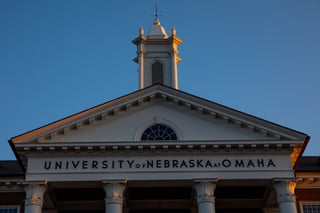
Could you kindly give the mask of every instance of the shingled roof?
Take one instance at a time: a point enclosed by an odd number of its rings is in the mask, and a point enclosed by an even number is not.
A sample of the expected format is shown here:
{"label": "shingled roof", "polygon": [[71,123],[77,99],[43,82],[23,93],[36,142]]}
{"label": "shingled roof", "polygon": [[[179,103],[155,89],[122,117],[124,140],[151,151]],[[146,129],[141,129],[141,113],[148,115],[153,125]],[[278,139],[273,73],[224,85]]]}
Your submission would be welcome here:
{"label": "shingled roof", "polygon": [[14,160],[7,160],[3,161],[0,161],[0,176],[15,176],[24,175],[24,173],[18,161]]}
{"label": "shingled roof", "polygon": [[320,156],[303,156],[300,160],[296,168],[296,171],[300,172],[303,171],[320,171]]}

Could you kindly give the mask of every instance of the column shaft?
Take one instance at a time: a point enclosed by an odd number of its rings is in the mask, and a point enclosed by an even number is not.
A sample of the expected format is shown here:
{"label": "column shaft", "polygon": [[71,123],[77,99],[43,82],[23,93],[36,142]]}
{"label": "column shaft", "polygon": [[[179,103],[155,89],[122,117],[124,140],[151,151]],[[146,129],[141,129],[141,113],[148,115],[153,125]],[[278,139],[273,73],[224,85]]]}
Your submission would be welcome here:
{"label": "column shaft", "polygon": [[29,183],[25,188],[26,195],[25,204],[25,208],[24,212],[27,213],[40,213],[42,212],[43,202],[43,197],[44,193],[46,190],[46,186],[42,185],[43,184]]}
{"label": "column shaft", "polygon": [[177,50],[173,49],[171,55],[172,53],[172,59],[171,57],[172,65],[172,77],[171,75],[172,80],[172,84],[171,84],[173,88],[178,89],[178,77],[177,62],[176,56],[177,54]]}
{"label": "column shaft", "polygon": [[291,181],[285,180],[281,180],[279,181],[275,181],[274,185],[276,190],[277,195],[277,199],[280,211],[280,213],[297,213],[296,202],[296,198],[294,192],[294,188],[295,190],[296,183]]}
{"label": "column shaft", "polygon": [[140,44],[139,57],[139,85],[139,89],[143,89],[145,86],[145,75],[144,58],[144,48],[143,44]]}

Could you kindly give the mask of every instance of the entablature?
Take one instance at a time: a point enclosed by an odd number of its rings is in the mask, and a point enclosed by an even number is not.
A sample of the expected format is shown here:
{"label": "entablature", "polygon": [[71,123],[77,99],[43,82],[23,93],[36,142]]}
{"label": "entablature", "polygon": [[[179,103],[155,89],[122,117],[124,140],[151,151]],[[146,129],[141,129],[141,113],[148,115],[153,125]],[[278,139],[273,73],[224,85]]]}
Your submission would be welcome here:
{"label": "entablature", "polygon": [[112,153],[117,154],[121,153],[124,155],[132,153],[133,154],[171,154],[179,155],[180,154],[191,153],[200,155],[205,153],[226,154],[236,154],[243,153],[247,154],[251,153],[258,154],[256,153],[271,154],[286,154],[290,155],[296,149],[300,149],[300,145],[299,141],[295,142],[289,141],[241,141],[183,141],[154,141],[150,142],[101,142],[75,143],[77,142],[69,143],[58,143],[24,144],[16,144],[16,149],[20,156],[24,165],[26,166],[28,156],[32,156],[71,155],[82,154],[91,155],[107,153]]}
{"label": "entablature", "polygon": [[24,177],[20,179],[0,179],[0,191],[3,192],[24,192]]}
{"label": "entablature", "polygon": [[303,188],[301,189],[310,188],[319,188],[320,190],[320,174],[318,174],[311,176],[300,176],[298,173],[297,178],[297,184],[296,188]]}

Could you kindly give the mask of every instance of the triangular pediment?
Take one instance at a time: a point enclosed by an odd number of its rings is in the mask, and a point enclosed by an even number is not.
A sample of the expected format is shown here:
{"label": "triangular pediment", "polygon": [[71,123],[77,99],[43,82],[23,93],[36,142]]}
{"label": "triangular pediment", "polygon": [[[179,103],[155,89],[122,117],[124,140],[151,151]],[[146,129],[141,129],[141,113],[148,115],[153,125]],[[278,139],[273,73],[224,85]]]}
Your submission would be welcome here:
{"label": "triangular pediment", "polygon": [[301,133],[258,118],[221,105],[174,89],[160,85],[154,85],[154,86],[144,89],[105,103],[44,126],[11,139],[12,143],[72,142],[109,141],[138,141],[139,131],[152,123],[167,122],[176,128],[182,141],[199,140],[217,140],[221,141],[240,140],[299,140],[303,139],[305,135]]}
{"label": "triangular pediment", "polygon": [[[119,98],[102,104],[52,123],[18,136],[11,138],[10,142],[18,156],[25,164],[28,153],[35,152],[39,153],[59,150],[63,152],[70,149],[74,151],[111,150],[145,150],[144,146],[148,146],[148,149],[181,149],[191,149],[195,147],[199,150],[208,148],[223,152],[231,149],[241,151],[245,149],[276,150],[290,150],[293,166],[302,153],[309,137],[304,134],[256,117],[175,89],[161,85],[153,85],[153,86],[140,90]],[[141,142],[141,135],[151,124],[161,123],[167,125],[176,132],[178,140],[174,141],[160,141],[149,143]]]}

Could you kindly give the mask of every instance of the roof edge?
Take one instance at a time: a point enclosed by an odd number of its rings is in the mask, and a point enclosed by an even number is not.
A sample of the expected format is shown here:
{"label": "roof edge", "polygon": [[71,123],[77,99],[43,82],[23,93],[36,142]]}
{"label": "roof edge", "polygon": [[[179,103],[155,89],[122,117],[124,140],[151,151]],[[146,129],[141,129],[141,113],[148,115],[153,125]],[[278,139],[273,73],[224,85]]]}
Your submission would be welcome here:
{"label": "roof edge", "polygon": [[[272,132],[283,131],[283,135],[284,134],[292,135],[292,138],[299,138],[304,141],[304,144],[308,141],[310,137],[306,134],[283,126],[266,120],[253,115],[251,115],[215,102],[196,96],[183,91],[179,90],[160,84],[156,84],[150,86],[119,97],[115,99],[108,101],[90,108],[71,115],[61,119],[27,132],[11,138],[9,142],[12,148],[15,145],[12,144],[18,143],[24,140],[27,140],[38,137],[41,133],[50,131],[62,126],[63,125],[67,125],[101,112],[108,107],[111,109],[118,106],[120,101],[123,101],[124,105],[127,102],[133,102],[137,101],[142,98],[142,99],[155,93],[162,93],[166,96],[167,95],[171,98],[177,99],[180,101],[188,103],[198,108],[215,109],[214,111],[220,113],[224,116],[229,117],[226,119],[233,118],[238,119],[243,121],[247,121],[251,125],[252,123],[256,124],[255,127],[264,127],[268,129]],[[304,150],[306,145],[303,145],[303,150]]]}

